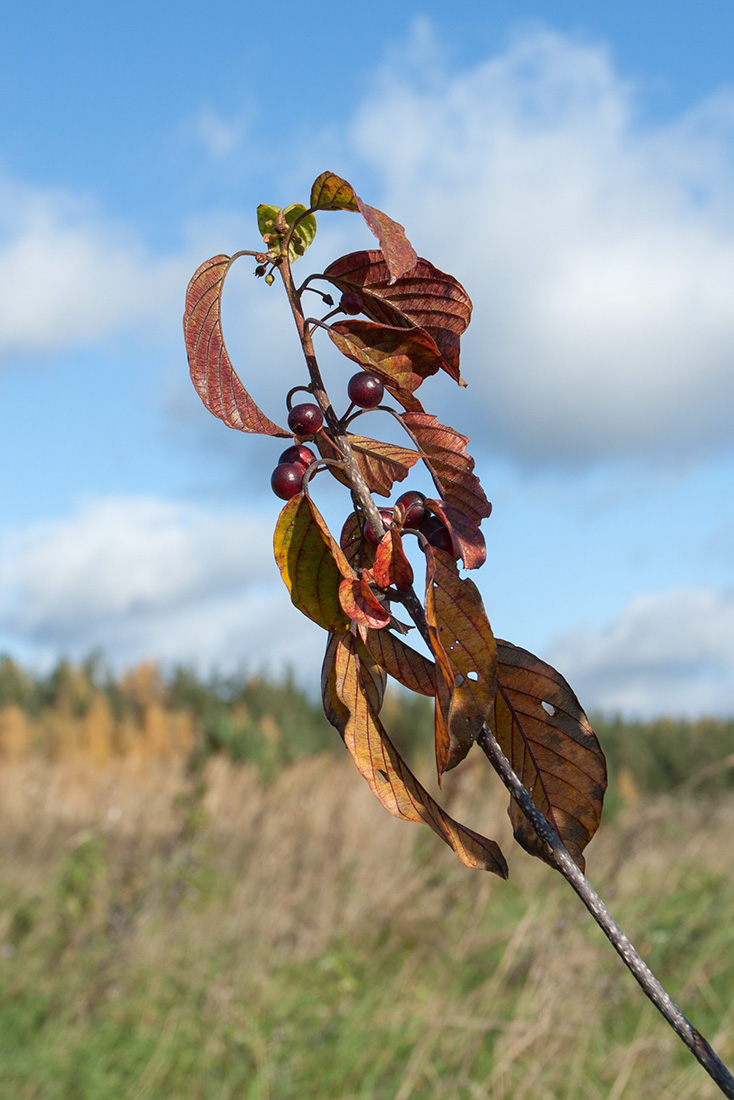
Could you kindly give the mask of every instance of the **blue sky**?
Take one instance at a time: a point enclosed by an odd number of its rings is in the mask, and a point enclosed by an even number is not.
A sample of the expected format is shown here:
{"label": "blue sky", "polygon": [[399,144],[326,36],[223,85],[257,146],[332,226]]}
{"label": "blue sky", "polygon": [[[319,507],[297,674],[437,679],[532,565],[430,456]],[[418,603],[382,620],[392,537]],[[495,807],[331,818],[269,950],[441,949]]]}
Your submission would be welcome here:
{"label": "blue sky", "polygon": [[[268,479],[281,445],[227,430],[206,412],[190,385],[179,324],[189,275],[209,255],[257,246],[255,205],[305,200],[314,176],[327,168],[346,176],[364,198],[401,221],[419,252],[464,282],[476,307],[462,352],[466,391],[436,381],[424,404],[467,435],[494,512],[487,524],[488,564],[476,575],[497,633],[555,662],[588,708],[636,714],[734,714],[734,73],[731,3],[484,3],[347,6],[312,13],[287,1],[271,12],[248,4],[52,4],[30,2],[5,14],[0,55],[0,439],[0,648],[38,666],[100,648],[117,668],[145,658],[277,672],[290,662],[304,683],[317,674],[322,643],[318,632],[291,607],[272,559],[271,533],[279,508]],[[283,395],[303,377],[283,301],[244,269],[233,272],[224,307],[228,341],[242,379],[273,418],[282,421]],[[370,241],[356,217],[322,217],[304,272]],[[335,521],[345,501],[328,491],[318,502]],[[326,368],[338,382],[340,368],[326,354]]]}

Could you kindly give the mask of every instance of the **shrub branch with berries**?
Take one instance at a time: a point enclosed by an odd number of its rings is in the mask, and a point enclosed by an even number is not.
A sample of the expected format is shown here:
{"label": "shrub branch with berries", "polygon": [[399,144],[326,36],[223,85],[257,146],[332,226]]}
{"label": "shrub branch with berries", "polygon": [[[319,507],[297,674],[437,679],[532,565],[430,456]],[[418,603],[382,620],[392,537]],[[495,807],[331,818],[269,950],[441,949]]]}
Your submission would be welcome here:
{"label": "shrub branch with berries", "polygon": [[[461,386],[460,340],[471,319],[472,303],[460,282],[416,255],[401,225],[363,201],[343,178],[326,171],[312,185],[309,205],[258,206],[257,217],[263,247],[211,258],[197,269],[187,290],[184,330],[192,381],[206,407],[232,429],[291,439],[272,472],[271,487],[285,503],[275,527],[275,558],[294,605],[328,633],[321,680],[324,709],[378,800],[395,817],[428,825],[466,865],[507,877],[507,863],[497,843],[451,818],[420,783],[393,744],[379,717],[387,680],[434,699],[437,778],[460,764],[475,744],[485,753],[511,794],[509,812],[517,842],[566,876],[650,998],[726,1094],[734,1099],[734,1078],[657,982],[584,877],[584,850],[599,826],[607,778],[604,755],[577,698],[559,672],[524,649],[494,638],[477,586],[461,572],[481,568],[487,555],[481,525],[492,511],[467,450],[469,439],[425,410],[416,392],[441,370]],[[305,356],[306,377],[287,394],[287,431],[269,418],[253,400],[232,366],[221,329],[221,300],[224,281],[235,259],[253,257],[256,275],[270,285],[281,278]],[[291,269],[315,238],[317,212],[350,211],[361,215],[380,246],[344,255],[297,286]],[[348,408],[338,416],[324,384],[313,341],[316,336],[328,339],[358,369],[347,381]],[[338,538],[333,535],[312,498],[318,477],[332,476],[349,490],[351,506]],[[373,410],[390,413],[404,433],[404,443],[383,442],[351,431]],[[389,497],[420,463],[436,488],[433,496],[408,488],[388,507],[378,507],[373,496]],[[425,565],[418,592],[405,540],[415,539]],[[423,653],[405,641],[412,628],[424,639]],[[326,313],[312,318],[306,306],[320,298]]]}

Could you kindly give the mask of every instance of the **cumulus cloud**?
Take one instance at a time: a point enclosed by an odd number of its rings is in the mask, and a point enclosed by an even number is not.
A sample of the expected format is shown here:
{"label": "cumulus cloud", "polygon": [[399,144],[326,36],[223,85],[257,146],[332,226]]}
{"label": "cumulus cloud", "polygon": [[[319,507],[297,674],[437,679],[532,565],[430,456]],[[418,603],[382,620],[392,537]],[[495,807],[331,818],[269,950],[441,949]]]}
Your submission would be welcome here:
{"label": "cumulus cloud", "polygon": [[619,75],[606,49],[537,27],[522,28],[503,51],[469,70],[449,72],[424,23],[420,24],[401,65],[388,68],[353,124],[353,145],[385,181],[384,206],[406,224],[420,251],[462,279],[475,302],[474,320],[465,340],[465,369],[472,400],[456,401],[457,415],[471,418],[470,432],[523,462],[583,463],[618,455],[693,456],[730,443],[734,398],[734,156],[734,89],[722,89],[681,117],[655,125],[642,121],[637,89]]}
{"label": "cumulus cloud", "polygon": [[190,256],[159,257],[152,254],[130,228],[110,222],[88,204],[62,191],[43,190],[2,178],[0,182],[0,357],[27,352],[56,352],[73,346],[90,345],[116,332],[159,325],[162,317],[166,326],[180,314],[181,287],[185,286],[192,269]]}
{"label": "cumulus cloud", "polygon": [[666,592],[638,596],[601,633],[584,629],[568,632],[551,647],[551,660],[573,685],[586,709],[622,713],[629,716],[731,714],[734,701],[734,591],[681,587]]}
{"label": "cumulus cloud", "polygon": [[152,655],[165,662],[188,661],[203,667],[231,668],[244,664],[281,673],[288,664],[300,664],[309,676],[317,676],[322,643],[314,644],[321,631],[300,617],[291,605],[273,560],[271,523],[243,513],[216,514],[199,507],[148,497],[101,499],[85,503],[72,515],[5,532],[0,545],[0,635],[4,646],[38,660],[51,659],[60,652],[79,658],[99,647],[117,667]]}

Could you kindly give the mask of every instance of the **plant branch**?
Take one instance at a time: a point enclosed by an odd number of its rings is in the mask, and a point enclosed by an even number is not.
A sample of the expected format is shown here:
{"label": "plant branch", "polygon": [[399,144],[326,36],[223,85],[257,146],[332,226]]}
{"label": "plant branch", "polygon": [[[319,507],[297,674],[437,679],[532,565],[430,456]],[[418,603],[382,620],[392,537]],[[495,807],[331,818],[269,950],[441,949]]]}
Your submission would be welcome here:
{"label": "plant branch", "polygon": [[716,1083],[724,1095],[734,1100],[734,1078],[704,1037],[687,1019],[655,976],[613,918],[601,899],[573,860],[554,827],[535,805],[530,794],[519,779],[490,729],[485,725],[477,741],[512,797],[529,820],[546,849],[549,860],[570,884],[588,911],[607,937],[646,995]]}

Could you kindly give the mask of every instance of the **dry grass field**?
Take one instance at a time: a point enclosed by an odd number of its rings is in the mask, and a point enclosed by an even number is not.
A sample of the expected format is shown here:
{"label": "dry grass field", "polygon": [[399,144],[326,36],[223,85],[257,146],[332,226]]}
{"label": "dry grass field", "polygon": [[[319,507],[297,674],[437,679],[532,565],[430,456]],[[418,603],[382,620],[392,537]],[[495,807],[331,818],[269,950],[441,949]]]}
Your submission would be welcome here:
{"label": "dry grass field", "polygon": [[[192,776],[180,756],[95,754],[83,747],[54,759],[23,753],[6,755],[0,774],[0,1096],[29,1100],[492,1100],[704,1099],[721,1095],[641,994],[565,882],[513,845],[505,812],[506,799],[479,754],[446,780],[442,797],[454,815],[500,839],[511,864],[510,882],[465,870],[428,830],[394,821],[382,810],[347,760],[321,754],[285,768],[266,786],[255,768],[214,756]],[[678,1003],[731,1065],[734,1055],[734,799],[729,793],[707,800],[639,799],[627,780],[626,803],[612,814],[589,849],[589,876]]]}

